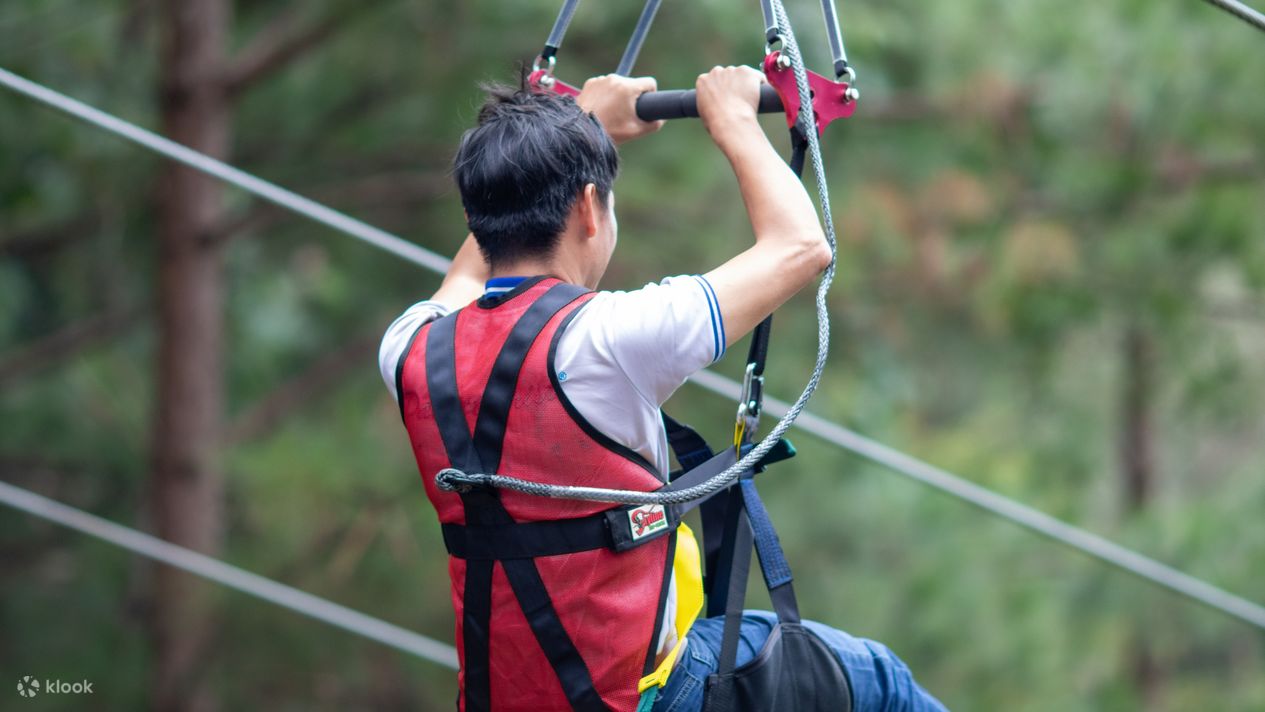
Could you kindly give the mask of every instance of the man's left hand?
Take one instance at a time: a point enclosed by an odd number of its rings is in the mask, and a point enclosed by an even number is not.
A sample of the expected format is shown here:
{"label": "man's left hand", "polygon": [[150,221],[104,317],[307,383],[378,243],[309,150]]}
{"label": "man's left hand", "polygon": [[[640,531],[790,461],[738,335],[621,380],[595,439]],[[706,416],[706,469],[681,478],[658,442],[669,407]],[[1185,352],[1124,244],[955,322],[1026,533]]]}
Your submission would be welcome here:
{"label": "man's left hand", "polygon": [[653,77],[631,78],[614,75],[605,75],[587,79],[576,101],[581,108],[595,114],[614,142],[618,144],[655,132],[661,128],[664,121],[646,122],[637,117],[635,108],[636,100],[644,93],[657,90],[657,82]]}

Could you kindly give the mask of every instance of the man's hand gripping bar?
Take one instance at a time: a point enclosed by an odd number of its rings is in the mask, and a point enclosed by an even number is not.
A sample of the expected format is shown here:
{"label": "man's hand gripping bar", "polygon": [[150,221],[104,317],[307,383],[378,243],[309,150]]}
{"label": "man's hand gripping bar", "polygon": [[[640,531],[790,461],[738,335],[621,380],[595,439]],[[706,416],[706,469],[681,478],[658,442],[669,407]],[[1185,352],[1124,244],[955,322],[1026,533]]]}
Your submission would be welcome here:
{"label": "man's hand gripping bar", "polygon": [[[788,127],[793,127],[799,119],[800,102],[793,72],[778,50],[766,55],[763,68],[768,83],[761,87],[758,113],[787,113]],[[819,132],[833,120],[850,116],[855,110],[859,94],[846,81],[834,81],[813,72],[807,72],[810,86],[814,94],[813,105]],[[647,121],[698,117],[696,90],[691,89],[647,92],[636,100],[636,112],[639,119]],[[572,97],[580,95],[579,89],[555,78],[549,68],[536,67],[528,77],[528,84],[537,91],[550,91]]]}

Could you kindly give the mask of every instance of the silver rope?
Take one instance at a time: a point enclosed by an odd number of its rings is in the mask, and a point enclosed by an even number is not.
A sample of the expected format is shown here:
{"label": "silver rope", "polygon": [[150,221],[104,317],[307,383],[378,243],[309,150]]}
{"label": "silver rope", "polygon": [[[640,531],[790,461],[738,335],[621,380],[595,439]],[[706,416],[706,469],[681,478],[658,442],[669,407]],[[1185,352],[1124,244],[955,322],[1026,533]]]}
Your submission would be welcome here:
{"label": "silver rope", "polygon": [[837,246],[825,172],[804,62],[781,0],[770,0],[778,25],[781,29],[782,49],[794,73],[802,109],[798,118],[799,128],[807,139],[823,218],[824,232],[833,256],[816,292],[816,311],[818,327],[818,343],[815,364],[803,391],[766,437],[734,464],[700,484],[675,491],[652,492],[542,483],[499,474],[465,473],[455,468],[445,468],[436,474],[435,483],[443,491],[465,491],[476,486],[489,486],[541,497],[623,504],[676,504],[707,498],[733,484],[743,472],[750,469],[766,455],[792,425],[819,385],[827,360],[829,340],[829,317],[825,299],[835,274]]}

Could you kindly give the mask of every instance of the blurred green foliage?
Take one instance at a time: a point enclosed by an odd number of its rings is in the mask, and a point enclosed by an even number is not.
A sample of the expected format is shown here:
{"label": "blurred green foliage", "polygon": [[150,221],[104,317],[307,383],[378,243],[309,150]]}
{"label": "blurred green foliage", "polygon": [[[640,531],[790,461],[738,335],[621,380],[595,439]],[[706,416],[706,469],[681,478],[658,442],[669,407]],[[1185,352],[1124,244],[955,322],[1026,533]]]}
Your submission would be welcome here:
{"label": "blurred green foliage", "polygon": [[[825,135],[840,245],[830,368],[812,410],[1019,500],[1120,541],[1253,600],[1265,601],[1265,408],[1265,132],[1265,40],[1233,19],[1193,0],[1099,2],[840,2],[850,56],[860,75],[861,110]],[[765,477],[765,494],[796,572],[805,615],[890,644],[952,709],[1265,710],[1262,632],[1159,590],[802,435],[799,458]],[[115,312],[136,313],[102,340],[0,384],[0,468],[5,478],[122,523],[143,526],[153,354],[155,156],[8,94],[0,98],[0,362],[68,324]],[[555,2],[365,3],[324,43],[246,95],[235,114],[233,163],[447,254],[465,235],[459,202],[445,174],[453,146],[479,106],[478,80],[513,80],[515,62],[535,56],[558,3]],[[445,640],[453,629],[442,546],[395,410],[366,351],[366,360],[274,425],[223,449],[229,489],[226,558],[235,564]],[[395,314],[436,287],[436,276],[229,190],[225,210],[238,223],[229,252],[229,423],[324,355],[381,332]],[[9,510],[0,514],[0,672],[96,680],[94,708],[142,707],[149,655],[143,636],[145,561]],[[205,665],[225,708],[449,708],[456,688],[451,673],[227,590],[217,594],[222,625]],[[734,181],[698,122],[678,122],[626,149],[618,201],[623,239],[605,286],[626,289],[677,271],[705,271],[751,240]],[[156,123],[154,4],[140,0],[33,0],[0,7],[0,65],[147,126]],[[680,88],[711,65],[758,61],[763,35],[755,2],[665,2],[637,70]],[[1126,506],[1119,460],[1124,333],[1140,329],[1153,343],[1154,494],[1140,510]],[[641,3],[585,3],[560,54],[559,74],[573,83],[613,67]],[[778,313],[769,386],[776,396],[797,393],[811,363],[815,330],[806,294]],[[722,441],[733,405],[686,385],[671,408]],[[319,16],[325,5],[238,0],[234,36],[239,47],[282,11]],[[815,2],[788,2],[813,66],[829,66]],[[718,367],[737,375],[743,348]],[[764,125],[785,146],[778,117]],[[47,709],[77,701],[44,697]]]}

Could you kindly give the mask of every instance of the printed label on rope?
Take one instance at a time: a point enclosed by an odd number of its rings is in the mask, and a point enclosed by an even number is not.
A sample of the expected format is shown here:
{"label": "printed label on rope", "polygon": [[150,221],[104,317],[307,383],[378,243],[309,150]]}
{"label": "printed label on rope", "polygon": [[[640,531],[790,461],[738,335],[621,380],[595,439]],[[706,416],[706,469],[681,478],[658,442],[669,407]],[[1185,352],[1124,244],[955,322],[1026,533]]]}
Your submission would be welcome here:
{"label": "printed label on rope", "polygon": [[663,505],[645,505],[628,511],[628,516],[631,528],[633,542],[642,539],[652,534],[668,528],[667,516]]}

